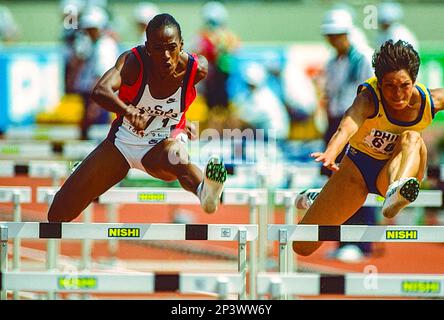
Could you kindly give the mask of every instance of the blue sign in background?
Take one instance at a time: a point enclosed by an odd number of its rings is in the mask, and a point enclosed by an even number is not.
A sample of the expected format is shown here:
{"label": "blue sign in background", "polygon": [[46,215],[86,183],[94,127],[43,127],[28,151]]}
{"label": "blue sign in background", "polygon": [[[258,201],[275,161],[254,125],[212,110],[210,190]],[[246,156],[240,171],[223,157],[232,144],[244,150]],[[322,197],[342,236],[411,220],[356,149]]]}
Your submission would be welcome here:
{"label": "blue sign in background", "polygon": [[48,48],[46,47],[14,47],[0,50],[0,130],[4,130],[10,125],[21,125],[34,123],[36,114],[42,111],[50,109],[59,102],[64,90],[63,83],[63,59],[61,50],[57,47]]}

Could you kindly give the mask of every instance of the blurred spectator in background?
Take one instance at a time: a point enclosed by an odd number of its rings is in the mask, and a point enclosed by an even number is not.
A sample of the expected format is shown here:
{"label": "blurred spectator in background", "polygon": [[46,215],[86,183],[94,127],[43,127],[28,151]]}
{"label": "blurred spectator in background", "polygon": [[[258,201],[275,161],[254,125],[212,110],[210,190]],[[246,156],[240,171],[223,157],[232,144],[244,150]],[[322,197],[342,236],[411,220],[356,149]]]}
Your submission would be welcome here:
{"label": "blurred spectator in background", "polygon": [[[325,103],[328,121],[328,126],[324,136],[324,140],[326,145],[337,129],[344,113],[352,104],[356,96],[356,88],[367,79],[373,76],[373,71],[370,56],[359,47],[354,44],[350,38],[350,32],[354,29],[353,24],[352,17],[348,11],[343,9],[334,9],[327,12],[324,16],[321,27],[321,32],[335,52],[334,56],[327,62],[325,73]],[[368,255],[372,252],[371,243],[355,243],[349,244],[341,241],[338,249],[332,253],[333,257],[346,261],[354,262],[360,260],[364,254]],[[344,224],[357,224],[372,225],[376,224],[376,215],[375,208],[363,207]],[[321,173],[330,177],[333,172],[323,167],[321,167]],[[344,154],[343,151],[336,160],[337,163],[341,161]]]}
{"label": "blurred spectator in background", "polygon": [[352,26],[350,31],[348,35],[349,40],[352,45],[359,49],[359,51],[363,52],[371,58],[372,54],[373,54],[374,50],[370,45],[364,31],[360,28],[358,26],[355,22],[356,16],[356,12],[353,7],[347,4],[343,3],[338,3],[340,4],[335,5],[332,9],[344,10],[348,12],[352,19]]}
{"label": "blurred spectator in background", "polygon": [[419,51],[419,45],[417,40],[414,34],[404,25],[401,22],[404,13],[402,7],[399,3],[391,2],[387,2],[385,3],[381,3],[378,7],[377,14],[378,12],[378,23],[379,27],[376,41],[376,45],[378,48],[385,42],[390,39],[391,39],[395,42],[399,40],[403,40],[409,43],[414,47],[416,51]]}
{"label": "blurred spectator in background", "polygon": [[265,138],[270,132],[267,130],[274,130],[275,137],[279,140],[284,140],[288,138],[290,125],[290,119],[285,107],[279,98],[271,89],[267,83],[267,74],[266,69],[260,64],[255,62],[247,65],[243,74],[243,78],[247,86],[247,90],[234,97],[234,101],[237,108],[237,115],[244,124],[243,127],[247,127],[255,129],[264,129]]}
{"label": "blurred spectator in background", "polygon": [[113,66],[119,54],[119,49],[116,41],[109,34],[105,32],[108,22],[108,16],[105,10],[100,7],[94,6],[85,8],[79,20],[81,30],[88,37],[78,37],[75,45],[76,49],[76,57],[82,60],[74,82],[74,90],[83,97],[84,107],[84,111],[81,123],[81,139],[88,139],[88,130],[91,125],[97,123],[101,124],[108,123],[110,119],[109,113],[105,110],[97,105],[90,97],[91,92],[99,78],[109,69]]}
{"label": "blurred spectator in background", "polygon": [[13,16],[9,8],[5,6],[0,6],[0,48],[2,43],[5,43],[12,42],[18,39],[19,33],[19,29]]}
{"label": "blurred spectator in background", "polygon": [[275,83],[276,92],[286,109],[291,121],[294,122],[306,121],[311,116],[312,116],[318,104],[315,87],[312,80],[310,78],[301,67],[302,66],[290,62],[282,67],[277,62],[269,62],[267,65],[267,69]]}
{"label": "blurred spectator in background", "polygon": [[201,13],[203,21],[203,25],[196,36],[192,41],[192,51],[193,51],[206,57],[208,61],[208,76],[197,89],[202,94],[209,109],[208,126],[214,128],[219,129],[224,128],[224,123],[217,123],[217,119],[229,118],[230,114],[228,109],[229,103],[229,98],[227,88],[227,81],[230,74],[230,63],[232,55],[239,46],[239,39],[227,26],[228,13],[224,5],[219,2],[212,1],[205,4],[202,8]]}
{"label": "blurred spectator in background", "polygon": [[153,3],[149,2],[143,2],[138,4],[135,8],[133,13],[135,21],[137,26],[138,38],[138,44],[144,44],[146,40],[145,30],[150,20],[156,15],[160,13],[160,11],[157,5]]}
{"label": "blurred spectator in background", "polygon": [[74,92],[74,82],[80,65],[82,61],[77,58],[75,46],[80,40],[77,38],[82,37],[87,41],[87,36],[83,33],[79,31],[79,18],[86,2],[82,0],[61,0],[59,9],[61,13],[62,23],[62,29],[61,38],[63,50],[65,83],[65,92],[70,93]]}

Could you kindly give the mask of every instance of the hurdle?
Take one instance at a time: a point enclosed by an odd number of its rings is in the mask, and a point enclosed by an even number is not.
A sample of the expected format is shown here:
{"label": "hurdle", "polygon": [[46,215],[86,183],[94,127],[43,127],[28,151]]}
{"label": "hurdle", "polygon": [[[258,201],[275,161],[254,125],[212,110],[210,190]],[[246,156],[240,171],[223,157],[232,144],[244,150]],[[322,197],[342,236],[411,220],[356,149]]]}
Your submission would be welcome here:
{"label": "hurdle", "polygon": [[316,296],[322,294],[339,294],[349,296],[376,296],[399,297],[444,297],[444,275],[420,274],[390,274],[368,273],[349,273],[341,275],[331,275],[311,273],[290,273],[286,274],[276,273],[258,273],[258,293],[262,295],[269,295],[273,299],[279,299],[285,295],[297,295]]}
{"label": "hurdle", "polygon": [[323,294],[339,294],[347,296],[367,296],[404,297],[424,297],[429,298],[444,297],[443,284],[444,286],[444,275],[423,274],[357,273],[349,273],[341,275],[322,274],[312,273],[290,273],[286,274],[274,273],[258,273],[258,292],[262,295],[269,294],[272,299],[279,299],[285,295],[294,295],[317,296]]}
{"label": "hurdle", "polygon": [[99,144],[94,141],[66,141],[62,142],[48,141],[36,141],[32,142],[10,141],[0,141],[0,156],[5,159],[17,159],[24,160],[22,159],[35,160],[82,160]]}
{"label": "hurdle", "polygon": [[[0,187],[0,203],[13,203],[13,222],[21,222],[22,217],[21,206],[22,203],[31,203],[31,188],[23,186],[24,187]],[[20,256],[21,239],[13,239],[13,254],[12,267],[14,271],[18,271],[21,265]],[[18,292],[13,292],[14,299],[18,297]]]}
{"label": "hurdle", "polygon": [[429,242],[444,243],[444,226],[378,226],[356,225],[325,226],[304,224],[294,225],[277,224],[273,225],[268,225],[268,240],[275,241],[279,241],[279,271],[283,273],[288,273],[289,271],[287,262],[289,257],[288,251],[293,249],[288,247],[289,242],[296,241],[330,241],[353,242],[407,242],[422,243]]}
{"label": "hurdle", "polygon": [[[78,140],[80,136],[80,130],[78,125],[27,125],[25,126],[16,126],[8,128],[5,133],[5,138],[9,140],[44,140],[57,141]],[[109,124],[93,124],[88,132],[91,140],[100,140],[105,138],[109,130],[110,126]]]}
{"label": "hurdle", "polygon": [[[30,222],[0,222],[3,238],[0,240],[7,243],[8,239],[20,238],[35,239],[85,239],[106,240],[112,238],[130,240],[197,240],[220,241],[238,241],[238,272],[242,277],[243,285],[239,299],[246,299],[247,243],[256,240],[258,236],[258,226],[249,224],[245,225],[217,224],[136,224],[114,223],[93,223],[89,224],[79,223],[52,223]],[[6,263],[2,261],[2,272],[6,272]],[[3,251],[0,256],[3,258],[5,254]]]}
{"label": "hurdle", "polygon": [[60,179],[69,176],[72,165],[69,161],[57,161],[35,160],[24,161],[4,160],[0,160],[0,177],[13,177],[19,174],[24,174],[31,178],[52,178],[52,185],[56,186],[60,185]]}
{"label": "hurdle", "polygon": [[[147,188],[125,187],[119,188],[112,188],[100,196],[98,201],[99,203],[108,204],[124,203],[129,204],[178,204],[185,205],[190,204],[199,205],[200,203],[197,197],[191,193],[179,188]],[[229,188],[224,190],[221,199],[221,204],[228,205],[249,205],[249,224],[257,224],[259,219],[259,230],[265,230],[267,226],[266,216],[260,214],[258,220],[258,206],[267,204],[267,191],[264,189],[249,189],[249,190],[234,188]],[[250,288],[250,298],[255,299],[256,266],[258,262],[257,253],[258,249],[255,241],[250,246],[249,272]]]}
{"label": "hurdle", "polygon": [[[199,205],[200,203],[198,199],[195,195],[180,188],[149,188],[127,187],[116,187],[108,190],[98,198],[98,203],[105,204],[166,204]],[[250,189],[228,188],[224,190],[221,199],[221,203],[225,205],[249,205],[249,223],[255,225],[259,222],[259,229],[262,225],[262,230],[266,230],[267,226],[266,216],[260,215],[258,219],[258,206],[263,205],[267,203],[267,191],[264,189]],[[255,288],[257,257],[256,253],[258,250],[256,242],[252,242],[250,246],[249,272],[250,288],[250,296],[254,300],[255,292]],[[37,202],[44,202],[47,194],[53,194],[58,190],[48,187],[37,187]],[[114,242],[111,247],[113,252],[117,251],[117,247]],[[264,245],[259,242],[259,246]]]}
{"label": "hurdle", "polygon": [[148,294],[164,292],[177,292],[183,294],[216,294],[218,298],[222,300],[227,299],[229,294],[241,294],[244,286],[243,280],[241,274],[233,273],[222,273],[218,274],[204,273],[153,273],[153,272],[138,274],[83,273],[38,272],[5,272],[0,274],[2,286],[2,290],[43,291],[72,292],[95,293],[141,293]]}
{"label": "hurdle", "polygon": [[[47,239],[47,255],[46,268],[49,270],[57,270],[58,266],[58,255],[60,250],[59,245],[57,239]],[[81,255],[80,266],[82,270],[88,269],[91,263],[91,255],[93,240],[91,239],[81,239]],[[56,193],[59,187],[37,187],[37,203],[45,203],[50,206]],[[92,219],[92,208],[93,204],[90,204],[83,212],[83,222],[87,224],[91,223]],[[55,299],[55,292],[49,292],[49,299]]]}
{"label": "hurdle", "polygon": [[[285,209],[285,225],[291,225],[294,223],[295,204],[295,199],[298,193],[302,191],[301,189],[280,189],[275,192],[274,201],[275,205],[284,205]],[[408,205],[407,207],[415,207],[417,208],[426,206],[429,207],[441,207],[443,203],[443,192],[440,190],[421,190],[416,200]],[[363,206],[378,207],[382,207],[384,199],[384,197],[373,194],[369,194]],[[289,260],[286,260],[287,265],[286,270],[291,272],[294,271],[294,262],[292,249],[286,246],[286,237],[284,233],[282,233],[283,238],[279,240],[282,241],[282,245],[287,247]],[[312,189],[319,191],[322,189]]]}

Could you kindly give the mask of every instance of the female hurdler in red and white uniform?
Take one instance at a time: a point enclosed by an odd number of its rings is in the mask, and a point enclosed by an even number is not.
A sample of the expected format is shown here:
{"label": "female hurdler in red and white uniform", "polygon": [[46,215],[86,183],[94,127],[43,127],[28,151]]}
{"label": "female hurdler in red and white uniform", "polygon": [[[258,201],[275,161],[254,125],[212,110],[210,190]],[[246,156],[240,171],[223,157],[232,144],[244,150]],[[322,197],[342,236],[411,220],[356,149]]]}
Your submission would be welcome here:
{"label": "female hurdler in red and white uniform", "polygon": [[[185,190],[195,193],[200,199],[202,208],[209,213],[214,212],[217,208],[226,178],[226,170],[218,156],[210,157],[204,175],[198,167],[188,161],[189,157],[183,143],[186,124],[185,112],[196,96],[195,85],[207,75],[207,60],[202,56],[191,55],[183,51],[183,42],[180,26],[170,14],[160,14],[152,19],[147,28],[147,40],[144,46],[140,46],[124,53],[119,57],[114,67],[107,71],[98,82],[92,93],[93,99],[108,111],[115,112],[117,116],[106,139],[93,151],[87,157],[71,175],[56,194],[48,213],[48,221],[53,222],[64,222],[74,220],[92,201],[124,178],[131,167],[145,171],[154,177],[167,181],[178,180]],[[114,94],[118,89],[119,95]]]}

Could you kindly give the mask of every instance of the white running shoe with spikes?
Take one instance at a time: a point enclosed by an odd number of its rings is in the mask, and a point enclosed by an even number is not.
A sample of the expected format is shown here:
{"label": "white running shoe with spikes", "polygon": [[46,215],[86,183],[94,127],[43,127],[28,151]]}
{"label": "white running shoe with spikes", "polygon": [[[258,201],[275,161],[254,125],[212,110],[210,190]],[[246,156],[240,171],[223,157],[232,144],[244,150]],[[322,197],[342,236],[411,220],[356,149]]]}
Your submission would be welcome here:
{"label": "white running shoe with spikes", "polygon": [[412,202],[415,201],[419,193],[419,183],[417,179],[413,177],[409,177],[398,180],[392,183],[388,188],[385,199],[383,204],[382,211],[384,217],[388,218],[392,218],[396,216],[399,212],[399,211]]}
{"label": "white running shoe with spikes", "polygon": [[319,194],[321,190],[322,189],[305,189],[305,190],[301,192],[296,196],[295,201],[296,208],[302,210],[306,210],[312,205],[316,198]]}
{"label": "white running shoe with spikes", "polygon": [[227,171],[222,161],[219,156],[214,155],[209,158],[206,166],[204,174],[204,179],[200,187],[199,195],[201,206],[205,212],[212,213],[216,211],[220,202],[220,198],[223,191],[224,186],[227,176]]}

